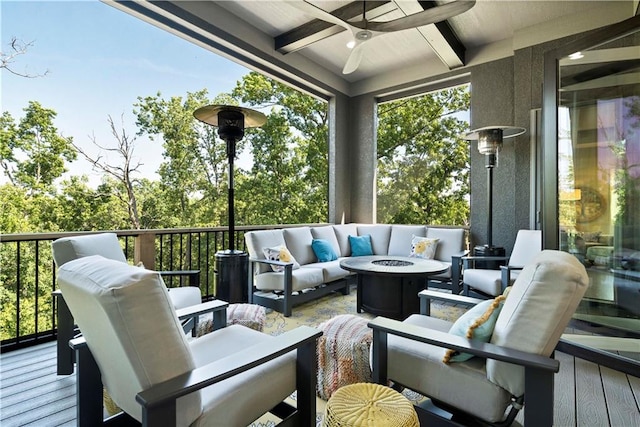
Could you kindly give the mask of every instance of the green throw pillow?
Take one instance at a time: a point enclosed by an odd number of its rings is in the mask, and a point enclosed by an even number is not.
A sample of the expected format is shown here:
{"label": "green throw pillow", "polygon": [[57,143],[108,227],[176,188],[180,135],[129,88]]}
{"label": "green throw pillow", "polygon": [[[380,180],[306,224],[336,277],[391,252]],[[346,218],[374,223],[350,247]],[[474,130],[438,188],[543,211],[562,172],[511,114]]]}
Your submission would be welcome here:
{"label": "green throw pillow", "polygon": [[[491,338],[495,325],[496,321],[506,297],[502,295],[494,299],[481,302],[472,308],[459,318],[450,328],[449,333],[455,335],[485,342],[489,342]],[[443,363],[458,362],[463,362],[475,356],[468,353],[462,353],[448,348],[443,359]]]}
{"label": "green throw pillow", "polygon": [[351,256],[355,257],[360,256],[368,256],[373,255],[373,252],[371,243],[371,239],[370,235],[355,236],[349,235],[348,237],[351,249]]}
{"label": "green throw pillow", "polygon": [[327,262],[339,259],[334,249],[331,244],[327,240],[321,239],[313,239],[311,246],[319,262]]}

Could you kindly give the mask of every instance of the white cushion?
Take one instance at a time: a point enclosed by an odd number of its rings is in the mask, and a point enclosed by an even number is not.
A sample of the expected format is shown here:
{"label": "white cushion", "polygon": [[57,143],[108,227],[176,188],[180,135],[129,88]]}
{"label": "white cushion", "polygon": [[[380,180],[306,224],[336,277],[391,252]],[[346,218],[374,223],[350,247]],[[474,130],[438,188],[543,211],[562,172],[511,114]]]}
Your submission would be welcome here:
{"label": "white cushion", "polygon": [[[191,426],[246,426],[256,419],[255,413],[265,413],[292,393],[296,389],[295,364],[295,351],[202,390],[203,415]],[[234,358],[234,354],[245,351],[253,345],[260,345],[273,339],[273,337],[239,325],[231,325],[189,342],[197,368],[215,361]]]}
{"label": "white cushion", "polygon": [[[483,359],[475,358],[463,363],[446,364],[441,362],[446,350],[432,345],[419,343],[395,336],[388,335],[388,359],[393,362],[388,364],[388,377],[411,389],[455,406],[464,405],[464,409],[488,421],[500,421],[510,401],[509,393],[487,380]],[[403,322],[448,333],[452,323],[428,316],[412,315]]]}
{"label": "white cushion", "polygon": [[339,253],[338,253],[340,257],[347,257],[351,255],[351,250],[348,238],[349,235],[355,236],[358,235],[357,226],[355,223],[345,224],[333,225],[333,226],[340,249]]}
{"label": "white cushion", "polygon": [[[318,286],[324,282],[322,269],[316,268],[300,268],[292,272],[292,287],[293,291],[299,291],[308,288]],[[267,272],[255,276],[254,284],[257,289],[264,290],[284,290],[284,273],[272,272]]]}
{"label": "white cushion", "polygon": [[464,272],[463,279],[464,283],[475,289],[494,296],[498,295],[502,292],[501,279],[501,270],[477,269],[465,269]]}
{"label": "white cushion", "polygon": [[[286,247],[282,229],[277,229],[275,230],[267,230],[253,231],[245,233],[245,240],[247,249],[251,258],[256,259],[265,259],[263,248],[285,245]],[[268,264],[259,264],[258,269],[258,273],[268,272],[272,271]]]}
{"label": "white cushion", "polygon": [[313,268],[320,269],[323,274],[323,282],[326,283],[344,278],[345,277],[350,274],[347,270],[342,269],[339,265],[340,261],[339,259],[333,261],[308,264],[301,267],[304,268]]}
{"label": "white cushion", "polygon": [[[169,297],[167,289],[158,273],[99,256],[87,256],[64,264],[58,271],[58,284],[75,320],[83,334],[100,369],[104,383],[115,403],[136,419],[141,422],[141,406],[134,400],[137,393],[153,385],[193,369],[195,365],[188,344]],[[177,425],[189,425],[201,414],[200,392],[196,392],[179,399],[177,411]]]}
{"label": "white cushion", "polygon": [[427,229],[426,237],[431,238],[436,238],[440,239],[437,245],[435,259],[441,261],[451,262],[454,255],[459,255],[465,249],[464,233],[464,229],[433,228],[431,227]]}
{"label": "white cushion", "polygon": [[202,303],[202,298],[200,289],[196,287],[190,287],[169,288],[169,296],[173,305],[176,310],[196,305]]}
{"label": "white cushion", "polygon": [[391,231],[391,225],[377,224],[373,225],[358,225],[358,236],[366,235],[370,235],[373,252],[374,255],[388,255],[387,253],[389,246]]}
{"label": "white cushion", "polygon": [[[541,355],[550,356],[584,294],[589,284],[589,278],[583,265],[572,255],[562,251],[546,250],[541,252],[522,270],[509,293],[495,326],[490,343]],[[487,375],[490,380],[518,396],[524,394],[524,371],[521,367],[492,360],[487,360]]]}
{"label": "white cushion", "polygon": [[94,255],[100,255],[106,258],[126,263],[127,261],[117,236],[115,233],[101,233],[95,234],[60,238],[52,242],[53,257],[56,264],[59,267],[72,260],[83,257]]}
{"label": "white cushion", "polygon": [[400,256],[409,256],[411,249],[411,241],[414,236],[426,237],[426,226],[410,225],[397,225],[393,224],[391,230],[388,251],[387,255]]}
{"label": "white cushion", "polygon": [[337,239],[335,231],[333,226],[330,225],[328,226],[315,227],[311,228],[311,232],[314,239],[320,239],[328,241],[334,250],[340,257],[341,249]]}
{"label": "white cushion", "polygon": [[283,230],[283,234],[287,247],[293,256],[297,261],[301,265],[307,264],[315,262],[317,258],[311,246],[313,238],[310,227],[304,226],[306,227],[287,228]]}

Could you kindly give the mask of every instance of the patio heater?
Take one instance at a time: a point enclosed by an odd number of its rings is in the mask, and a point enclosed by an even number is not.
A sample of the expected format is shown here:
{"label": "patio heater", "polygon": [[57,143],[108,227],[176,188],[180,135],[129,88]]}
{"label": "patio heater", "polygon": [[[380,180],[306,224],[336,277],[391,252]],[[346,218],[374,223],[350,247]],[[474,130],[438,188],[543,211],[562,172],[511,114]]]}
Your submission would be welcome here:
{"label": "patio heater", "polygon": [[226,142],[226,151],[228,162],[228,229],[229,249],[216,252],[216,274],[217,278],[216,293],[216,298],[232,303],[247,302],[248,264],[248,253],[235,249],[234,183],[234,160],[236,156],[236,143],[243,138],[245,128],[262,126],[266,121],[266,116],[258,111],[241,107],[221,105],[209,105],[197,109],[193,114],[195,118],[209,125],[218,127],[218,136]]}
{"label": "patio heater", "polygon": [[[477,141],[479,152],[485,155],[485,165],[487,172],[487,244],[474,247],[473,256],[505,256],[505,249],[502,247],[493,246],[492,237],[492,224],[493,220],[492,215],[493,191],[493,169],[498,165],[498,154],[502,147],[504,139],[519,136],[525,132],[525,128],[510,126],[489,126],[473,130],[466,134],[464,138],[471,141]],[[491,263],[495,267],[500,263]],[[485,265],[488,269],[491,265]]]}

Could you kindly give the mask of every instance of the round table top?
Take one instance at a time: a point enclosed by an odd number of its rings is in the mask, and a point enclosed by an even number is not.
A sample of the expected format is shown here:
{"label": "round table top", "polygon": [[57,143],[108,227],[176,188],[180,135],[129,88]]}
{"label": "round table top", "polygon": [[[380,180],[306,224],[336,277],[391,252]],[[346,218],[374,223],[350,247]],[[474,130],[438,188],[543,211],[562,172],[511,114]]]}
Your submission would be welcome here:
{"label": "round table top", "polygon": [[340,265],[343,269],[354,272],[366,274],[413,275],[430,275],[444,273],[448,268],[447,264],[434,260],[419,258],[399,256],[375,255],[373,256],[363,256],[346,258],[340,261]]}

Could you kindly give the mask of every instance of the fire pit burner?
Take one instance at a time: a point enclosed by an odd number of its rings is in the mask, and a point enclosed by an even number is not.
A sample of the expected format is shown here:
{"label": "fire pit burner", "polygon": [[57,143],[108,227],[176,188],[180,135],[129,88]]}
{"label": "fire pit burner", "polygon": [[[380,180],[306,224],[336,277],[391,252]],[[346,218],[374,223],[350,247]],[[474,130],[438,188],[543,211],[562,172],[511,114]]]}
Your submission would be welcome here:
{"label": "fire pit burner", "polygon": [[412,262],[401,260],[375,260],[377,261],[372,261],[372,264],[385,266],[394,267],[404,267],[414,265],[414,263]]}

